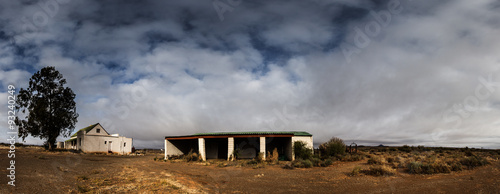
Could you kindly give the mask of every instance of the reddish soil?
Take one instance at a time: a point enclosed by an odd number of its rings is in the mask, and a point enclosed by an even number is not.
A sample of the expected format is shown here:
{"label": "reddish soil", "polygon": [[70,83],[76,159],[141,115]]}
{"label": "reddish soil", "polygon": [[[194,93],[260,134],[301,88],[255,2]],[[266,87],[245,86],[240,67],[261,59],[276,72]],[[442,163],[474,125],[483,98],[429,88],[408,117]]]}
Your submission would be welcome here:
{"label": "reddish soil", "polygon": [[7,169],[10,160],[7,156],[8,148],[0,148],[0,156],[1,175],[0,181],[5,185],[0,188],[0,193],[73,193],[86,192],[109,193],[141,193],[145,192],[176,193],[286,193],[294,192],[301,193],[500,193],[500,161],[494,161],[489,165],[470,170],[446,174],[424,175],[412,175],[400,170],[395,176],[387,177],[377,177],[365,175],[353,176],[347,175],[356,166],[367,168],[366,160],[355,162],[338,162],[329,167],[317,167],[306,169],[283,169],[278,165],[267,165],[263,168],[254,169],[248,166],[244,167],[219,167],[215,164],[176,162],[160,162],[152,160],[156,155],[138,156],[127,156],[84,154],[78,154],[67,152],[49,152],[35,148],[16,148],[16,187],[8,186]]}

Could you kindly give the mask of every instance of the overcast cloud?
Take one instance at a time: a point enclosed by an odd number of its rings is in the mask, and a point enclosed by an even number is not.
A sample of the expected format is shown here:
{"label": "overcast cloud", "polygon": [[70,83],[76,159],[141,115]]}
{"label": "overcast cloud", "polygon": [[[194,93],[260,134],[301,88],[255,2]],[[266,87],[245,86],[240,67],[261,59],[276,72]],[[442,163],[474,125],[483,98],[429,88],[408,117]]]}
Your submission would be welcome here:
{"label": "overcast cloud", "polygon": [[[26,88],[31,75],[45,66],[54,66],[62,73],[77,96],[77,109],[79,116],[76,130],[98,122],[109,132],[133,138],[135,147],[162,148],[164,136],[193,134],[199,132],[228,131],[307,131],[313,134],[316,146],[334,136],[366,145],[414,145],[500,148],[500,3],[494,0],[458,1],[375,1],[327,0],[295,1],[276,0],[268,1],[225,0],[215,1],[128,1],[21,0],[17,1],[3,1],[0,6],[0,99],[5,111],[0,111],[0,117],[7,118],[7,84]],[[40,139],[28,138],[27,143],[43,143]],[[8,138],[6,132],[0,135],[4,142]],[[7,131],[6,123],[1,127]]]}

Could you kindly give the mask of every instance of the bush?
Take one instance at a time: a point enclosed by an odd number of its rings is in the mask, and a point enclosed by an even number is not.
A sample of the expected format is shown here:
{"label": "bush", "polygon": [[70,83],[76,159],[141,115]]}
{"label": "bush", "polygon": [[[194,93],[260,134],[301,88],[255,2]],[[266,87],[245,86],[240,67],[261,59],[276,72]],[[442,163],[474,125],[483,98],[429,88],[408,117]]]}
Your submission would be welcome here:
{"label": "bush", "polygon": [[309,160],[304,160],[302,163],[304,167],[305,168],[309,168],[313,167],[313,163]]}
{"label": "bush", "polygon": [[287,169],[294,169],[294,164],[292,162],[289,162],[285,163],[282,167],[282,168]]}
{"label": "bush", "polygon": [[324,162],[324,166],[326,167],[332,165],[333,163],[331,159],[326,159]]}
{"label": "bush", "polygon": [[317,158],[312,158],[311,161],[313,165],[314,166],[319,167],[323,166],[323,162],[319,159]]}
{"label": "bush", "polygon": [[359,161],[365,158],[361,155],[357,154],[349,154],[347,155],[346,155],[342,157],[342,161]]}
{"label": "bush", "polygon": [[367,162],[367,163],[372,165],[377,164],[375,165],[380,165],[384,163],[384,161],[381,157],[377,156],[371,156],[371,157]]}
{"label": "bush", "polygon": [[184,156],[184,158],[187,162],[194,161],[199,161],[199,156],[198,154],[193,152],[193,150],[190,150],[190,152]]}
{"label": "bush", "polygon": [[468,169],[472,169],[476,167],[482,166],[490,163],[485,159],[481,157],[477,156],[473,156],[471,157],[467,157],[460,160],[460,162],[464,167],[465,165]]}
{"label": "bush", "polygon": [[308,148],[305,142],[300,141],[296,141],[295,143],[294,141],[294,147],[293,145],[295,157],[297,159],[301,159],[306,160],[312,158],[313,153],[312,149]]}
{"label": "bush", "polygon": [[268,154],[267,161],[270,162],[278,162],[279,158],[279,156],[277,148],[275,148],[271,154],[268,150]]}
{"label": "bush", "polygon": [[396,174],[396,171],[390,167],[389,167],[385,165],[379,165],[375,166],[372,166],[368,169],[370,170],[365,170],[364,173],[368,175],[379,176],[392,176]]}
{"label": "bush", "polygon": [[320,153],[324,156],[332,156],[341,155],[345,154],[346,148],[346,146],[342,139],[335,137],[334,137],[329,140],[329,141],[324,143],[319,146]]}
{"label": "bush", "polygon": [[422,164],[421,162],[417,162],[413,161],[408,164],[408,169],[410,174],[421,174],[423,172],[422,169]]}
{"label": "bush", "polygon": [[234,157],[230,159],[238,159],[240,155],[240,151],[238,147],[237,149],[235,149],[234,148],[233,153],[231,157]]}
{"label": "bush", "polygon": [[465,155],[468,156],[474,156],[474,155],[470,149],[468,149],[464,151]]}
{"label": "bush", "polygon": [[293,162],[293,166],[299,168],[309,168],[313,167],[313,163],[309,160],[298,159],[294,161]]}
{"label": "bush", "polygon": [[257,163],[263,162],[265,158],[264,157],[264,153],[263,152],[259,152],[255,158],[255,161],[259,162]]}
{"label": "bush", "polygon": [[355,176],[359,175],[359,174],[361,171],[361,167],[357,166],[353,168],[353,170],[348,174],[351,176]]}
{"label": "bush", "polygon": [[410,151],[411,153],[412,149],[411,147],[407,145],[403,145],[403,146],[398,148],[400,151],[409,153]]}
{"label": "bush", "polygon": [[455,162],[451,163],[451,170],[454,171],[462,171],[463,169],[462,164],[459,162]]}
{"label": "bush", "polygon": [[434,173],[450,173],[452,169],[449,165],[443,162],[436,162],[431,165],[433,169]]}
{"label": "bush", "polygon": [[452,169],[449,165],[443,162],[435,162],[431,164],[424,163],[418,162],[412,162],[408,164],[408,167],[409,173],[414,174],[426,174],[445,173],[450,173]]}

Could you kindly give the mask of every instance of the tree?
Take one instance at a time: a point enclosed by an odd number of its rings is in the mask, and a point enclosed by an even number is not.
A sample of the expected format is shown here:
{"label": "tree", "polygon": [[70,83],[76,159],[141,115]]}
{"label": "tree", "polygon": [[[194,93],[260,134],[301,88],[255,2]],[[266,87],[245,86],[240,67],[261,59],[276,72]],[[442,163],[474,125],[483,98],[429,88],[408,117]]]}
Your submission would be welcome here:
{"label": "tree", "polygon": [[313,154],[313,150],[309,148],[308,148],[306,143],[302,141],[296,141],[295,143],[294,141],[293,148],[294,154],[296,159],[305,159],[303,160],[311,159]]}
{"label": "tree", "polygon": [[322,155],[326,156],[330,156],[341,155],[345,153],[346,147],[346,146],[342,139],[335,137],[334,137],[329,140],[329,141],[324,143],[319,146],[319,149]]}
{"label": "tree", "polygon": [[19,137],[25,138],[29,135],[42,139],[46,139],[46,143],[49,149],[53,150],[57,137],[62,133],[64,137],[68,137],[75,127],[77,121],[78,115],[76,111],[75,95],[69,87],[64,87],[66,81],[60,73],[53,67],[44,67],[30,78],[29,86],[26,90],[21,88],[18,95],[16,108],[17,112],[23,113],[24,119],[16,117],[15,122],[19,129]]}

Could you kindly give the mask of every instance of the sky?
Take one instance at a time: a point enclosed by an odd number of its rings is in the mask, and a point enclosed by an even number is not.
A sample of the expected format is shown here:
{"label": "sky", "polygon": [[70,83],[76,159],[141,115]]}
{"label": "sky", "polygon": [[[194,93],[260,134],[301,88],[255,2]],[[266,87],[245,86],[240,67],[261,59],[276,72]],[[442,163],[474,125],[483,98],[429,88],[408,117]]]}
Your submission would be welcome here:
{"label": "sky", "polygon": [[[164,136],[184,135],[203,132],[248,131],[306,131],[312,134],[315,146],[335,136],[362,145],[410,145],[500,148],[500,2],[493,0],[420,1],[402,0],[381,1],[353,0],[272,0],[264,1],[230,0],[199,1],[191,0],[175,1],[101,0],[21,0],[2,2],[0,6],[0,95],[1,117],[7,118],[8,85],[12,83],[17,89],[26,88],[30,77],[45,66],[54,66],[64,77],[76,96],[78,119],[75,131],[98,122],[109,132],[133,138],[135,148],[162,148]],[[0,141],[8,142],[7,126],[6,122],[1,126]],[[44,140],[28,137],[25,144],[41,144]],[[59,136],[59,142],[67,139]]]}

